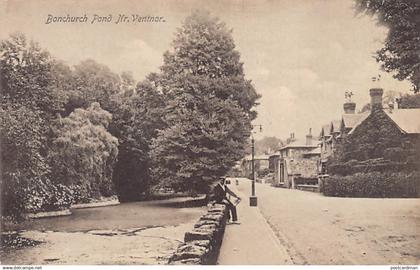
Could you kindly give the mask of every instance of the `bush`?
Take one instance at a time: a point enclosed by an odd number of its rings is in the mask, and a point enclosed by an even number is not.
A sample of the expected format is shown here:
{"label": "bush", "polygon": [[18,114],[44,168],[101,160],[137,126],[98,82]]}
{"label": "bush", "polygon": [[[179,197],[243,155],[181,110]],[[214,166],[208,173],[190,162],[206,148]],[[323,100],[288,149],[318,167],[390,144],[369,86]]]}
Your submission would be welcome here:
{"label": "bush", "polygon": [[265,168],[257,171],[258,177],[263,178],[267,176],[270,172],[271,171],[267,168]]}
{"label": "bush", "polygon": [[[339,162],[335,161],[328,165],[328,170],[329,174],[334,175],[339,175],[344,176],[353,174],[358,173],[381,172],[388,172],[411,171],[418,169],[418,161],[411,160],[405,161],[402,159],[398,160],[394,158],[394,161],[386,159],[380,158],[371,159],[360,161],[354,160],[350,160],[346,162]],[[390,155],[395,153],[393,149],[388,152]]]}
{"label": "bush", "polygon": [[34,213],[42,211],[52,211],[61,210],[69,208],[73,201],[72,191],[67,187],[61,184],[55,185],[49,182],[46,183],[38,183],[37,185],[33,185],[30,190],[25,190],[25,212]]}
{"label": "bush", "polygon": [[378,197],[382,198],[389,197],[416,198],[420,198],[420,171],[414,171],[412,172],[378,172],[358,173],[347,176],[342,176],[334,175],[328,178],[324,179],[321,190],[322,193],[327,196],[350,197]]}

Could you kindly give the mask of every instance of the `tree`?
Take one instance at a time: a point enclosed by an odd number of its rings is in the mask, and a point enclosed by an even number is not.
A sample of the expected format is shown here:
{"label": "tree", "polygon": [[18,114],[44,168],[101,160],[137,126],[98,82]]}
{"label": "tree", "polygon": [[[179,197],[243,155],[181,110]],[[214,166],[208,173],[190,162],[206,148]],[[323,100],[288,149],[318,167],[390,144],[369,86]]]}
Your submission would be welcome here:
{"label": "tree", "polygon": [[0,136],[1,158],[0,162],[1,166],[1,182],[2,214],[17,218],[28,209],[24,202],[28,202],[28,192],[36,188],[36,186],[42,186],[48,179],[50,168],[44,157],[41,155],[44,138],[43,137],[44,132],[42,126],[44,122],[39,111],[34,111],[29,108],[19,104],[7,103],[2,103],[0,109]]}
{"label": "tree", "polygon": [[39,110],[44,118],[48,118],[55,117],[56,113],[61,111],[65,100],[64,94],[56,90],[51,82],[54,81],[53,76],[52,68],[54,61],[48,52],[40,48],[38,44],[32,41],[28,41],[23,34],[17,33],[10,36],[8,40],[3,40],[0,44],[0,66],[2,99],[12,103],[18,103],[34,110]]}
{"label": "tree", "polygon": [[66,112],[71,113],[76,108],[87,108],[92,102],[98,102],[102,108],[108,111],[113,112],[115,104],[112,101],[113,96],[119,93],[121,88],[121,81],[119,76],[111,71],[107,66],[98,63],[91,59],[88,59],[75,66],[72,73],[73,87],[69,93],[69,99],[66,105]]}
{"label": "tree", "polygon": [[406,94],[407,95],[403,95],[400,100],[400,107],[403,108],[420,108],[420,94],[416,94],[412,95]]}
{"label": "tree", "polygon": [[259,96],[256,92],[250,81],[245,79],[239,53],[235,48],[231,32],[225,25],[216,18],[211,17],[209,13],[194,12],[191,16],[187,17],[183,25],[177,32],[173,44],[173,49],[164,54],[164,63],[159,74],[154,75],[152,79],[158,90],[162,92],[165,98],[164,119],[164,128],[158,131],[158,137],[153,140],[151,153],[154,163],[152,168],[154,179],[158,179],[161,184],[173,187],[178,190],[187,190],[193,193],[206,191],[210,183],[227,172],[237,161],[243,157],[251,129],[251,121],[256,117],[256,113],[253,109]]}
{"label": "tree", "polygon": [[377,51],[377,61],[382,63],[382,68],[388,72],[396,72],[394,77],[400,80],[406,79],[412,82],[414,93],[419,92],[420,88],[420,11],[420,1],[406,0],[356,0],[356,9],[360,12],[364,12],[370,15],[377,15],[379,22],[384,25],[389,29],[388,35],[385,42],[384,47]]}
{"label": "tree", "polygon": [[[46,201],[46,193],[54,189],[49,180],[50,167],[46,158],[48,152],[51,135],[50,125],[55,118],[57,113],[61,112],[65,99],[65,95],[56,89],[52,68],[54,60],[47,51],[41,49],[37,43],[27,40],[23,34],[18,33],[11,35],[8,39],[0,41],[0,136],[2,175],[1,187],[2,193],[2,210],[5,210],[4,214],[19,217],[24,211],[35,211],[50,203]],[[38,197],[33,195],[41,191],[43,196]]]}
{"label": "tree", "polygon": [[113,178],[120,200],[125,201],[130,201],[142,199],[149,194],[151,184],[150,169],[151,164],[150,155],[150,147],[152,138],[156,137],[157,129],[162,128],[162,116],[163,100],[162,95],[158,93],[150,81],[146,80],[138,84],[135,91],[130,94],[125,93],[121,95],[118,108],[114,113],[114,120],[111,125],[110,131],[119,139],[119,150],[118,159],[114,171]]}
{"label": "tree", "polygon": [[52,181],[63,184],[67,186],[77,185],[82,187],[87,198],[103,196],[109,196],[114,194],[112,179],[112,175],[118,152],[118,140],[106,130],[110,122],[112,117],[110,113],[102,109],[99,104],[95,102],[90,105],[87,109],[77,109],[67,117],[58,120],[56,132],[57,136],[53,143],[53,147],[50,158],[53,166]]}
{"label": "tree", "polygon": [[[265,137],[263,138],[255,141],[255,152],[258,154],[264,154],[276,151],[284,144],[282,140],[276,137]],[[251,150],[249,146],[249,150],[248,153],[251,153]]]}

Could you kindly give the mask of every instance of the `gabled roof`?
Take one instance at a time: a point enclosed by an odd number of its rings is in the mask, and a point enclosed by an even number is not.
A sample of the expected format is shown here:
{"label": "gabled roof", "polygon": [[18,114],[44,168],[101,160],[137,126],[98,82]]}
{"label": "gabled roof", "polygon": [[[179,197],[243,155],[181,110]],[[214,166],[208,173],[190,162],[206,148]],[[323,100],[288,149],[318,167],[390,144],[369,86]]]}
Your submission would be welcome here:
{"label": "gabled roof", "polygon": [[329,124],[323,125],[321,131],[320,137],[326,136],[330,135],[331,127],[331,123]]}
{"label": "gabled roof", "polygon": [[319,142],[315,140],[312,140],[311,143],[313,144],[307,146],[306,141],[298,140],[296,140],[284,146],[279,149],[280,151],[289,148],[314,148],[318,147]]}
{"label": "gabled roof", "polygon": [[420,133],[420,109],[398,109],[391,111],[387,111],[386,113],[398,126],[404,133],[413,134]]}
{"label": "gabled roof", "polygon": [[330,128],[330,132],[333,133],[340,132],[340,130],[341,120],[333,120],[331,123]]}
{"label": "gabled roof", "polygon": [[[420,109],[398,109],[391,111],[384,111],[390,118],[399,128],[403,133],[414,134],[420,134]],[[352,134],[357,126],[359,126],[367,117],[367,116],[359,119],[354,125],[352,129],[348,134]]]}
{"label": "gabled roof", "polygon": [[366,119],[369,114],[369,112],[362,112],[364,113],[354,114],[343,114],[342,117],[342,124],[344,128],[353,128],[358,123],[359,123],[365,119]]}

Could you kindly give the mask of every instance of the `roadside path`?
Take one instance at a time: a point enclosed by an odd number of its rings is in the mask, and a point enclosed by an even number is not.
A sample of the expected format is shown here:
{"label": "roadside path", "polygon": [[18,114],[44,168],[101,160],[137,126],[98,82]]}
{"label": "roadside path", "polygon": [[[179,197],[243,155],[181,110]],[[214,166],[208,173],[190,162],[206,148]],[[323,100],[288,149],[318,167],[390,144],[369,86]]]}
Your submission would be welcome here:
{"label": "roadside path", "polygon": [[268,265],[291,264],[291,260],[286,251],[279,242],[274,233],[262,215],[258,207],[249,207],[249,195],[238,191],[233,181],[229,187],[242,199],[241,203],[237,206],[239,220],[240,224],[235,224],[227,225],[218,260],[218,265]]}

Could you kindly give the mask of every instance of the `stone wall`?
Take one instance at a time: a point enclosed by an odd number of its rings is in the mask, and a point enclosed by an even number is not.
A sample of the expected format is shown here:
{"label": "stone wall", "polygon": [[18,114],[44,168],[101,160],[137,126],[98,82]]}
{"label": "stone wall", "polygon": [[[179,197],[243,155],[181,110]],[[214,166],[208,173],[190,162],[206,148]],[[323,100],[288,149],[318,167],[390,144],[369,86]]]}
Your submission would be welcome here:
{"label": "stone wall", "polygon": [[220,248],[223,238],[227,218],[228,210],[224,204],[213,203],[209,204],[207,213],[200,217],[200,218],[195,224],[193,229],[185,233],[184,242],[179,246],[174,254],[169,259],[168,264],[175,265],[183,265],[187,264],[198,265],[211,265],[216,264]]}

